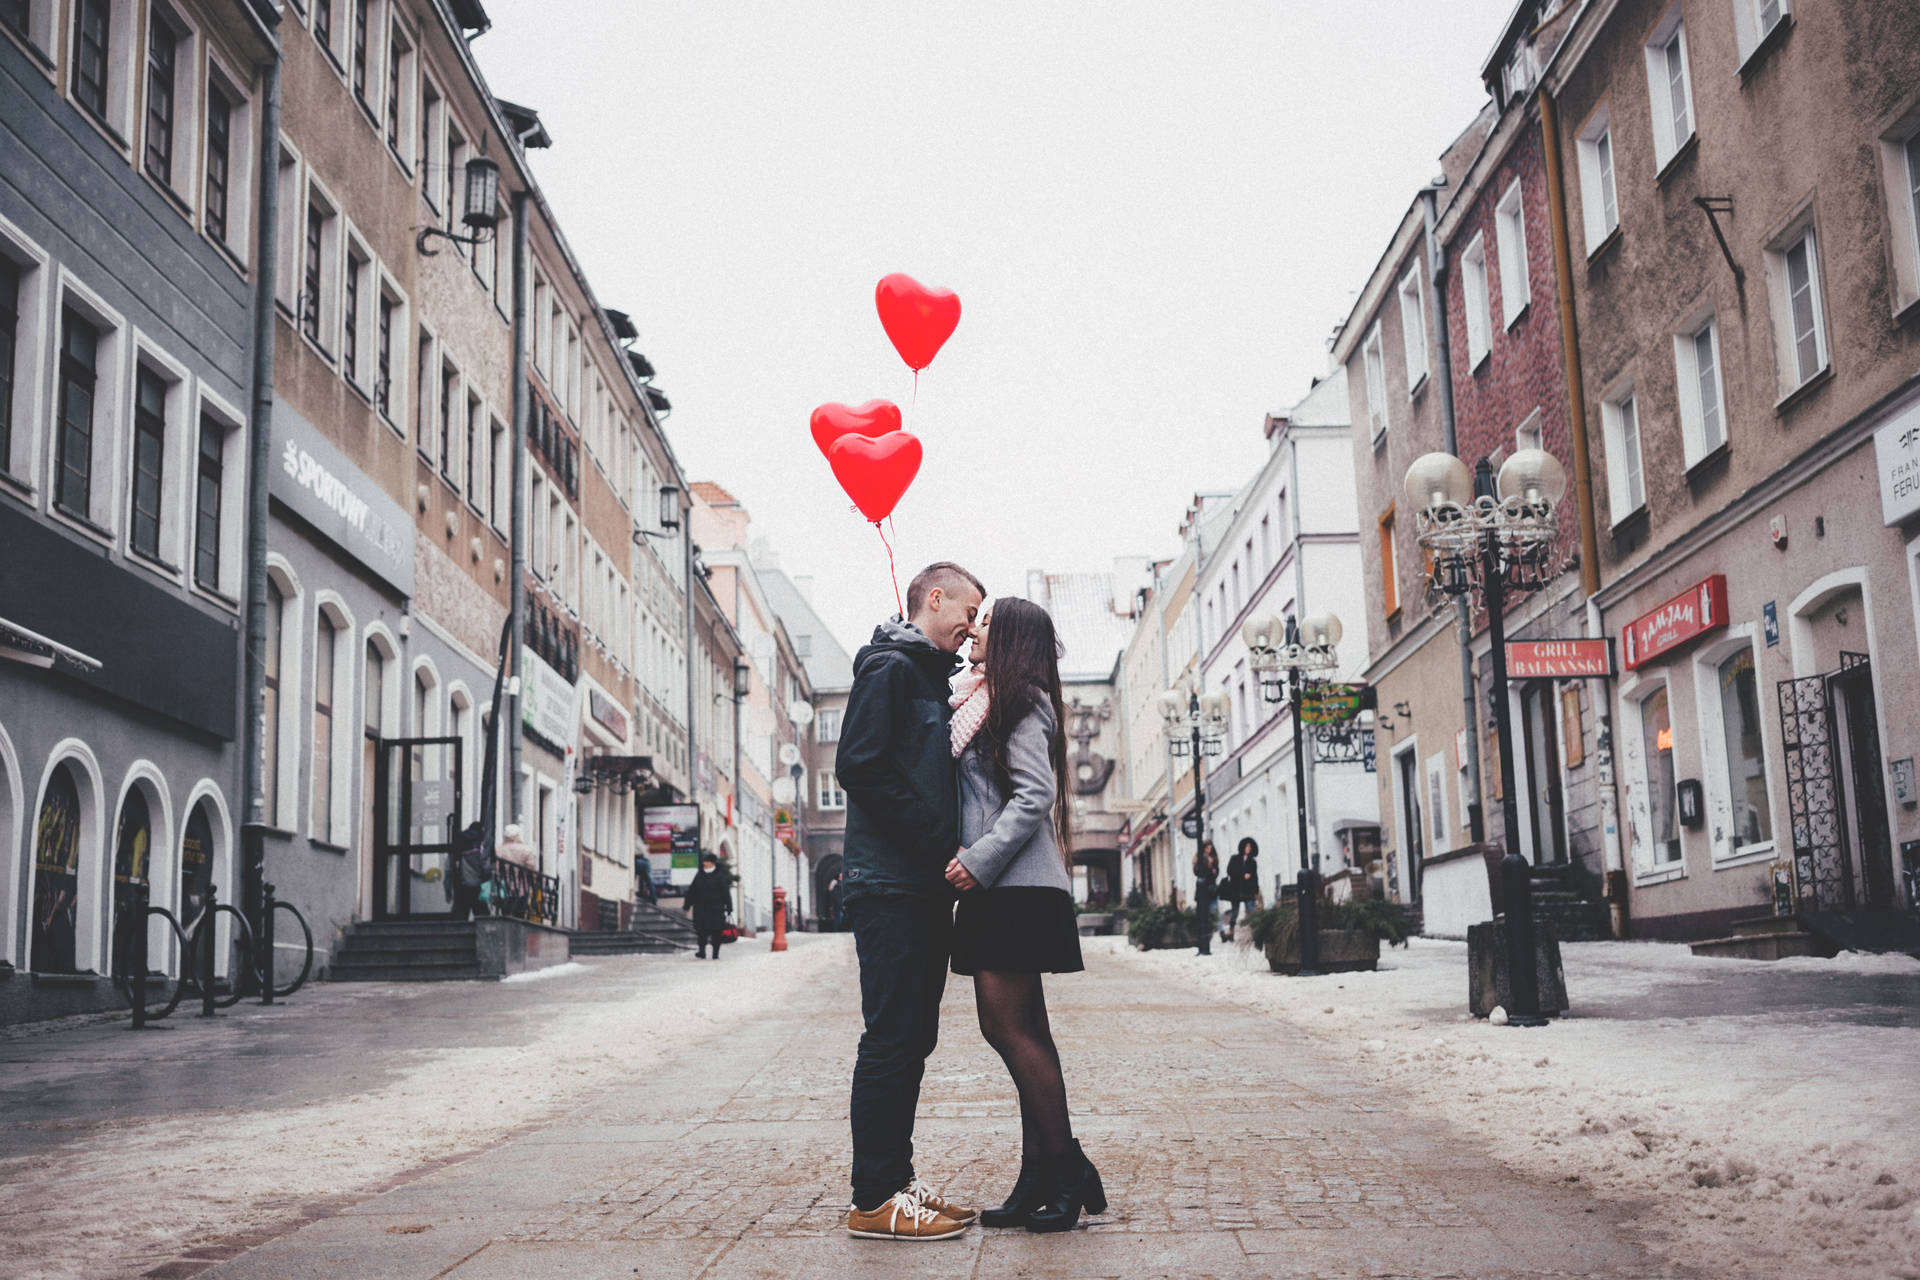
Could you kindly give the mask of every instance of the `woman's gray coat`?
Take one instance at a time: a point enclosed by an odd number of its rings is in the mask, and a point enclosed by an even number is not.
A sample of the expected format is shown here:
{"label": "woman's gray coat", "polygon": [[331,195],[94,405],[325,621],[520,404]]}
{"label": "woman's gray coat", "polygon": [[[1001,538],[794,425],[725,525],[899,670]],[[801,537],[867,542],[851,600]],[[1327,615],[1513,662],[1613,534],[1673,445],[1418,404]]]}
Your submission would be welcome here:
{"label": "woman's gray coat", "polygon": [[1018,721],[1008,743],[1007,762],[1012,784],[1011,796],[1002,793],[984,730],[977,734],[958,760],[961,862],[983,888],[1019,886],[1056,888],[1071,893],[1071,882],[1061,855],[1052,813],[1057,793],[1050,751],[1055,721],[1050,705],[1039,701]]}

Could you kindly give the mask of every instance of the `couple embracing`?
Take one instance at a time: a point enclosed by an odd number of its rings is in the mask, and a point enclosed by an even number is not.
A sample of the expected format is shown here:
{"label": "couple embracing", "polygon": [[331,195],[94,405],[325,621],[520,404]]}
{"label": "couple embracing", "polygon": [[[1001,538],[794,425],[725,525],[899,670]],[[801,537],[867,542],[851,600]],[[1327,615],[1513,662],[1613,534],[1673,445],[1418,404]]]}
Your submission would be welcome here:
{"label": "couple embracing", "polygon": [[[942,561],[919,572],[910,584],[906,617],[882,624],[858,654],[837,757],[838,778],[848,797],[842,888],[844,921],[856,937],[864,1023],[852,1080],[853,1201],[846,1224],[853,1236],[920,1241],[960,1238],[972,1224],[1061,1232],[1107,1207],[1099,1175],[1072,1136],[1061,1063],[1050,1030],[1040,975],[1082,969],[1064,835],[1066,758],[1057,638],[1047,611],[1022,598],[999,598],[985,609],[981,582],[957,564]],[[981,1033],[1006,1064],[1018,1095],[1023,1134],[1021,1170],[1004,1204],[981,1213],[946,1198],[915,1173],[912,1136],[925,1062],[934,1049],[948,968],[973,978]]]}

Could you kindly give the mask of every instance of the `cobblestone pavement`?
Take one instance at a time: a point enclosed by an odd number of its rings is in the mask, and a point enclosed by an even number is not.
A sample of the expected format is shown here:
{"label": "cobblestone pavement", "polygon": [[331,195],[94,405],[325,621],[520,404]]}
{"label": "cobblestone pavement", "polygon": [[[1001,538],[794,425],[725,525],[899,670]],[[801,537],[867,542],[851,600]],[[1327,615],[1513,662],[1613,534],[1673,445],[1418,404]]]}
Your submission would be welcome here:
{"label": "cobblestone pavement", "polygon": [[[1068,1237],[975,1229],[961,1241],[911,1245],[854,1240],[843,1231],[848,1154],[844,1099],[859,1017],[850,946],[828,976],[772,1015],[669,1061],[662,1070],[607,1092],[564,1118],[254,1248],[207,1273],[218,1280],[572,1278],[587,1280],[844,1276],[903,1277],[1642,1276],[1667,1275],[1633,1240],[1621,1212],[1572,1187],[1524,1181],[1490,1162],[1472,1141],[1368,1092],[1336,1061],[1286,1036],[1285,1024],[1207,1000],[1092,950],[1088,973],[1052,980],[1054,1023],[1067,1067],[1077,1133],[1104,1174],[1111,1210]],[[949,985],[941,1046],[930,1063],[917,1138],[920,1173],[962,1199],[999,1198],[1018,1163],[1018,1117],[1006,1076],[973,1027],[970,984]]]}

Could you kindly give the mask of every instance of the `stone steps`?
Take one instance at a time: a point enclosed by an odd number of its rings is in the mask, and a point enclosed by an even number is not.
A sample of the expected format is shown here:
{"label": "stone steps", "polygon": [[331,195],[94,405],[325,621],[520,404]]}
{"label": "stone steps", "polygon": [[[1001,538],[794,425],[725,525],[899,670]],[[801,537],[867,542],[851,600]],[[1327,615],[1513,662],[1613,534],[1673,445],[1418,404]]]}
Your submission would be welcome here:
{"label": "stone steps", "polygon": [[478,957],[475,927],[471,922],[434,921],[357,922],[347,930],[333,955],[327,974],[329,981],[427,981],[476,980],[483,977]]}

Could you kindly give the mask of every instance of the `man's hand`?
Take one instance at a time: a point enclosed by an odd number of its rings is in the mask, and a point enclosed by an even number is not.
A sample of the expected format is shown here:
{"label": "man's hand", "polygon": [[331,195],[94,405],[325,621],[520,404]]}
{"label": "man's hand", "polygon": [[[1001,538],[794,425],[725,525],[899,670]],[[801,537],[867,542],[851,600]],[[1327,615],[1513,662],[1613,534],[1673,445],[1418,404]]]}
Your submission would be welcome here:
{"label": "man's hand", "polygon": [[949,863],[945,871],[945,878],[959,890],[964,892],[981,888],[978,882],[956,856]]}

